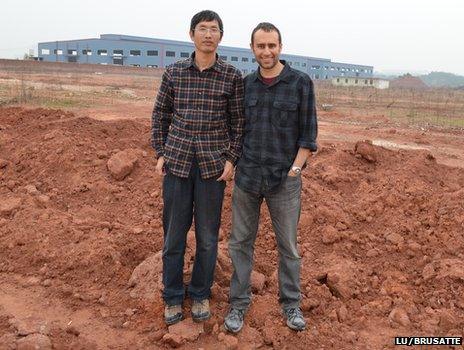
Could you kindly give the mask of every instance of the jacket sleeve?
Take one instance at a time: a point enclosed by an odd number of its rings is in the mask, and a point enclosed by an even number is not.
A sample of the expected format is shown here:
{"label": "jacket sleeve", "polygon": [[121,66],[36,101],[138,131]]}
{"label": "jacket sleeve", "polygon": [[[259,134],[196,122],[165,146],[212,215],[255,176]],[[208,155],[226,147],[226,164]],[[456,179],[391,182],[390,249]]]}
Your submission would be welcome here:
{"label": "jacket sleeve", "polygon": [[152,117],[152,145],[155,150],[158,157],[164,156],[164,147],[173,115],[174,98],[172,76],[170,69],[168,67],[165,71],[162,77],[162,81],[159,90],[154,106]]}
{"label": "jacket sleeve", "polygon": [[233,92],[229,98],[228,105],[229,127],[229,133],[230,145],[225,158],[235,165],[240,157],[242,149],[242,141],[245,121],[243,101],[244,89],[243,79],[241,75],[238,71],[234,78],[233,87]]}
{"label": "jacket sleeve", "polygon": [[299,147],[308,149],[313,152],[317,151],[317,145],[316,141],[318,130],[316,107],[314,88],[314,84],[310,78],[307,75],[303,80],[300,89],[300,97],[299,122],[299,130],[298,145]]}

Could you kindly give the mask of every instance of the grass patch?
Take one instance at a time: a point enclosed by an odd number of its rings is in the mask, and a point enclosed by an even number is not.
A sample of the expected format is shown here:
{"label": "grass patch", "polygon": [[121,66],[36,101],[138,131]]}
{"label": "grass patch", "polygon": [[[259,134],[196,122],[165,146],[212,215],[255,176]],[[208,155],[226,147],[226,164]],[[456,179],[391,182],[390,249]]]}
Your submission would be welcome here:
{"label": "grass patch", "polygon": [[59,109],[64,108],[81,107],[85,107],[81,101],[79,101],[72,99],[49,99],[41,101],[41,105],[46,108],[50,108]]}
{"label": "grass patch", "polygon": [[406,123],[410,125],[425,126],[433,126],[449,128],[464,128],[464,117],[453,117],[440,115],[428,114],[412,111],[406,114],[402,113],[395,113],[394,111],[390,111],[389,118],[395,121],[395,122]]}

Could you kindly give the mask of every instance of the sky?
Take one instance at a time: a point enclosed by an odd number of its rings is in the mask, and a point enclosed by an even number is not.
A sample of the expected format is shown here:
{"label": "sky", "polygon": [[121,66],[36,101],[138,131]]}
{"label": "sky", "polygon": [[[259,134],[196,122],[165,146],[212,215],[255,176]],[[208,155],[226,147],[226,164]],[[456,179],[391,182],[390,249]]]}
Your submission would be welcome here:
{"label": "sky", "polygon": [[464,0],[377,0],[283,1],[224,0],[220,1],[192,0],[161,1],[153,0],[72,0],[0,0],[0,58],[20,58],[32,48],[37,56],[37,44],[41,42],[74,39],[94,38],[107,33],[122,34],[189,41],[188,31],[191,18],[195,13],[205,9],[215,10],[224,22],[224,36],[221,44],[228,46],[249,47],[250,33],[257,24],[264,21],[273,23],[282,31],[283,53],[325,58],[338,62],[371,65],[379,72],[401,72],[424,73],[432,71],[441,71],[464,75]]}

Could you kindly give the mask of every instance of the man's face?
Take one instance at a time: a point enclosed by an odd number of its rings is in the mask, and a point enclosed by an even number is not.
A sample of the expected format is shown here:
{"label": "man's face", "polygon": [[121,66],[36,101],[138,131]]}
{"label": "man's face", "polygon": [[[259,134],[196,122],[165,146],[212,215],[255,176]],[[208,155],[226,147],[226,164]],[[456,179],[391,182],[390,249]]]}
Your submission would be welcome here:
{"label": "man's face", "polygon": [[253,42],[250,46],[260,67],[264,69],[272,69],[279,61],[279,57],[281,52],[282,46],[279,42],[278,32],[274,31],[267,32],[261,29],[256,31],[253,38]]}
{"label": "man's face", "polygon": [[197,24],[194,30],[190,32],[190,36],[197,50],[204,53],[210,53],[215,52],[220,42],[222,37],[222,33],[220,31],[218,22],[215,20],[213,21],[203,21]]}

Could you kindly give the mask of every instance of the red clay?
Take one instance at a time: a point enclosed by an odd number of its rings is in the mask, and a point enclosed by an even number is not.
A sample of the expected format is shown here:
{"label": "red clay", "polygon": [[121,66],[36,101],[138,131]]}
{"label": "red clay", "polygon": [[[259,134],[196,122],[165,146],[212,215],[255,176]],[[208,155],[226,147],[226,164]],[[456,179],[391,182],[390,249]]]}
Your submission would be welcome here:
{"label": "red clay", "polygon": [[[303,308],[309,326],[307,331],[296,333],[287,329],[279,313],[276,275],[277,253],[268,213],[264,206],[255,252],[255,270],[265,276],[264,288],[255,292],[244,331],[235,337],[225,336],[222,324],[227,308],[228,281],[231,271],[226,247],[230,228],[230,198],[232,183],[227,185],[217,271],[212,300],[213,318],[203,325],[203,334],[178,344],[163,323],[159,284],[159,258],[151,256],[161,251],[163,236],[161,222],[161,179],[154,172],[155,163],[150,145],[150,123],[147,119],[100,121],[60,110],[12,108],[0,108],[0,350],[13,348],[24,339],[40,333],[49,339],[54,349],[153,349],[177,346],[187,349],[255,348],[340,349],[395,349],[393,338],[400,335],[462,335],[464,326],[464,170],[440,164],[429,150],[391,150],[362,141],[370,131],[352,132],[349,139],[341,140],[323,138],[320,149],[304,173],[303,204],[299,237],[303,266],[302,274]],[[106,163],[115,154],[128,148],[137,158],[134,168],[122,181],[114,180]],[[142,272],[135,283],[128,283],[136,267],[150,257],[147,273],[153,273],[149,279]],[[189,238],[186,260],[187,279],[193,255],[193,239]],[[390,135],[408,140],[401,130]],[[427,143],[427,134],[420,139]],[[190,302],[186,301],[187,317]]]}

